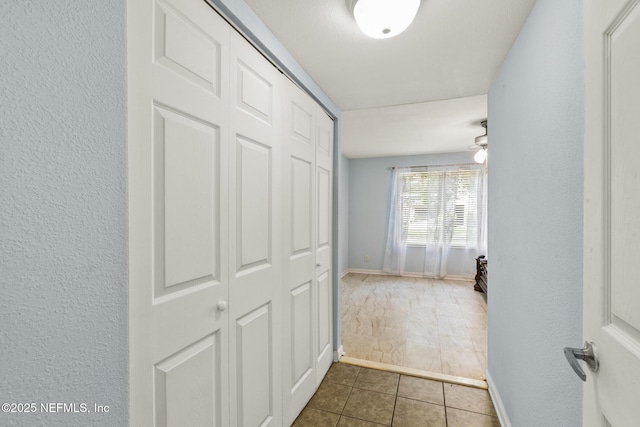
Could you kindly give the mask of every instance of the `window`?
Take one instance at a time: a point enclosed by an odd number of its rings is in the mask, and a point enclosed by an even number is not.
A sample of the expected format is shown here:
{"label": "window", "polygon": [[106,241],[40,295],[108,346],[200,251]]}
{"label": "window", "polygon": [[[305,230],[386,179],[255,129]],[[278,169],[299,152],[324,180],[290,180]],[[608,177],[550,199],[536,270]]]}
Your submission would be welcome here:
{"label": "window", "polygon": [[399,172],[398,216],[401,226],[403,242],[412,245],[423,245],[449,243],[453,246],[467,247],[477,245],[478,237],[478,201],[483,171],[476,169],[461,169],[457,166],[454,170],[427,170]]}

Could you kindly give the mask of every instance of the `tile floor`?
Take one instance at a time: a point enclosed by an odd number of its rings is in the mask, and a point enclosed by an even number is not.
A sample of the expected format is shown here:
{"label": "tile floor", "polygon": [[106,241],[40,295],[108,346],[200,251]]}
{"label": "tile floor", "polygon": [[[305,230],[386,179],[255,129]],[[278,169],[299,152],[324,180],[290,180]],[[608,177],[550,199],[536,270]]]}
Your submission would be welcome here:
{"label": "tile floor", "polygon": [[486,368],[486,303],[482,294],[473,290],[473,282],[356,274],[349,274],[342,279],[342,338],[345,356],[427,371],[475,379],[483,379]]}
{"label": "tile floor", "polygon": [[501,427],[487,390],[473,388],[365,368],[343,363],[334,363],[317,391],[294,423],[293,427],[378,427],[382,426],[413,427],[427,426],[440,427]]}

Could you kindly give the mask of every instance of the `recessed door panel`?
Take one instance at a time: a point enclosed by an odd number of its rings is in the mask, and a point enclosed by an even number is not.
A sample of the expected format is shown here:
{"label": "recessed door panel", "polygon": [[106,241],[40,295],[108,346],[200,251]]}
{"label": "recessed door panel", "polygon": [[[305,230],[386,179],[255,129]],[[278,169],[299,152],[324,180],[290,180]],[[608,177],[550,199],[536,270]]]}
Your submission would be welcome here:
{"label": "recessed door panel", "polygon": [[290,300],[291,310],[292,341],[296,344],[292,346],[291,381],[294,389],[313,369],[313,343],[312,294],[312,282],[310,281],[299,286],[292,291]]}
{"label": "recessed door panel", "polygon": [[237,214],[239,218],[237,230],[238,272],[270,263],[271,256],[272,196],[272,179],[271,148],[265,145],[238,136],[237,143],[237,163],[236,167],[237,179],[236,191],[237,195]]}
{"label": "recessed door panel", "polygon": [[222,51],[220,43],[207,25],[200,27],[169,3],[162,1],[157,1],[155,9],[155,26],[154,43],[155,61],[161,64],[206,89],[219,95],[221,81]]}
{"label": "recessed door panel", "polygon": [[323,157],[330,157],[332,149],[332,128],[326,127],[321,127],[318,131],[318,136],[317,149],[323,152]]}
{"label": "recessed door panel", "polygon": [[610,47],[611,121],[611,183],[610,187],[611,195],[611,308],[612,314],[618,322],[622,322],[635,332],[635,337],[640,345],[640,288],[637,281],[637,273],[628,267],[635,263],[634,250],[640,237],[640,222],[637,217],[640,212],[640,179],[636,159],[640,158],[640,140],[637,129],[637,119],[640,112],[640,85],[633,82],[639,80],[640,72],[640,55],[628,55],[637,50],[640,39],[640,6],[636,6],[635,10],[612,35]]}
{"label": "recessed door panel", "polygon": [[332,321],[331,298],[331,281],[328,271],[319,276],[317,285],[318,291],[318,308],[317,312],[318,336],[318,358],[321,363],[326,352],[331,352],[331,331]]}
{"label": "recessed door panel", "polygon": [[238,107],[260,119],[270,124],[272,119],[273,97],[273,92],[272,85],[259,71],[255,70],[241,60],[237,62],[237,75]]}
{"label": "recessed door panel", "polygon": [[218,187],[219,183],[219,136],[217,127],[161,107],[156,107],[154,117],[154,170],[155,196],[154,200],[155,248],[155,296],[159,297],[195,286],[218,281],[219,232],[217,228],[219,213]]}
{"label": "recessed door panel", "polygon": [[310,162],[299,158],[291,157],[291,219],[290,223],[291,231],[291,249],[290,256],[298,256],[306,253],[310,254],[312,249],[311,247],[313,214],[312,207],[312,197],[313,193],[312,180],[313,166]]}
{"label": "recessed door panel", "polygon": [[237,344],[236,353],[238,370],[237,375],[237,412],[238,426],[264,426],[271,425],[274,412],[274,403],[270,392],[273,388],[273,379],[272,328],[272,319],[271,306],[267,304],[238,319],[236,329]]}
{"label": "recessed door panel", "polygon": [[182,350],[159,363],[154,367],[155,377],[155,395],[156,425],[160,427],[180,427],[185,425],[206,427],[213,426],[221,426],[221,387],[220,374],[222,368],[220,354],[220,335],[216,333]]}
{"label": "recessed door panel", "polygon": [[331,204],[330,197],[331,191],[330,187],[331,183],[331,176],[330,171],[319,167],[317,177],[317,196],[318,200],[317,221],[318,238],[317,243],[319,248],[328,247],[330,238],[329,234],[331,227],[330,220],[331,222]]}
{"label": "recessed door panel", "polygon": [[292,136],[308,144],[312,143],[312,114],[302,106],[294,102],[291,103],[292,115]]}

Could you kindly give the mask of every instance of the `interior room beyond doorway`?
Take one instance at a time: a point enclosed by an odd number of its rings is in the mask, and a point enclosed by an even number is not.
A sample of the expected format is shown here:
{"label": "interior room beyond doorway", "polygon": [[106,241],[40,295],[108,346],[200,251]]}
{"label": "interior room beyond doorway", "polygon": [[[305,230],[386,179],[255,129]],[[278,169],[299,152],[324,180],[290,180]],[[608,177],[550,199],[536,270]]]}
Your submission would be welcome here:
{"label": "interior room beyond doorway", "polygon": [[474,291],[473,281],[442,280],[406,277],[358,274],[350,273],[342,279],[342,321],[343,329],[342,340],[346,356],[359,359],[421,370],[433,373],[482,380],[486,367],[486,305],[484,294]]}

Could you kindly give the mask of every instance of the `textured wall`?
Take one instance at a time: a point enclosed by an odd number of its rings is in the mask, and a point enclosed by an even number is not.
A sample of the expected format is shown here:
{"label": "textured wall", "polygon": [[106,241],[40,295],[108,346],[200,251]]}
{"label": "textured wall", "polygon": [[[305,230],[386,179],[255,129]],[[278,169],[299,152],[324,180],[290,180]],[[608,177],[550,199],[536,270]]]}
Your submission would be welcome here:
{"label": "textured wall", "polygon": [[0,402],[43,402],[80,403],[110,405],[108,414],[0,414],[0,425],[93,426],[125,426],[128,419],[127,368],[127,344],[125,96],[125,1],[108,2],[95,0],[43,2],[4,0],[0,4],[0,50],[2,57],[0,78]]}
{"label": "textured wall", "polygon": [[488,372],[513,426],[581,426],[581,382],[572,371],[563,356],[563,346],[579,347],[582,342],[582,283],[583,107],[582,0],[538,0],[490,90],[489,97],[489,254],[490,287],[488,311]]}
{"label": "textured wall", "polygon": [[[452,164],[473,162],[474,151],[449,153],[409,156],[351,159],[349,170],[349,262],[348,267],[354,269],[382,270],[386,243],[389,193],[391,173],[389,169],[392,166],[412,166]],[[414,251],[409,247],[407,253],[406,272],[423,273],[423,259],[422,250]],[[461,274],[460,262],[464,261],[464,257],[458,257],[456,251],[452,249],[448,266],[448,273],[454,275]],[[364,255],[369,255],[369,262],[364,261]]]}

